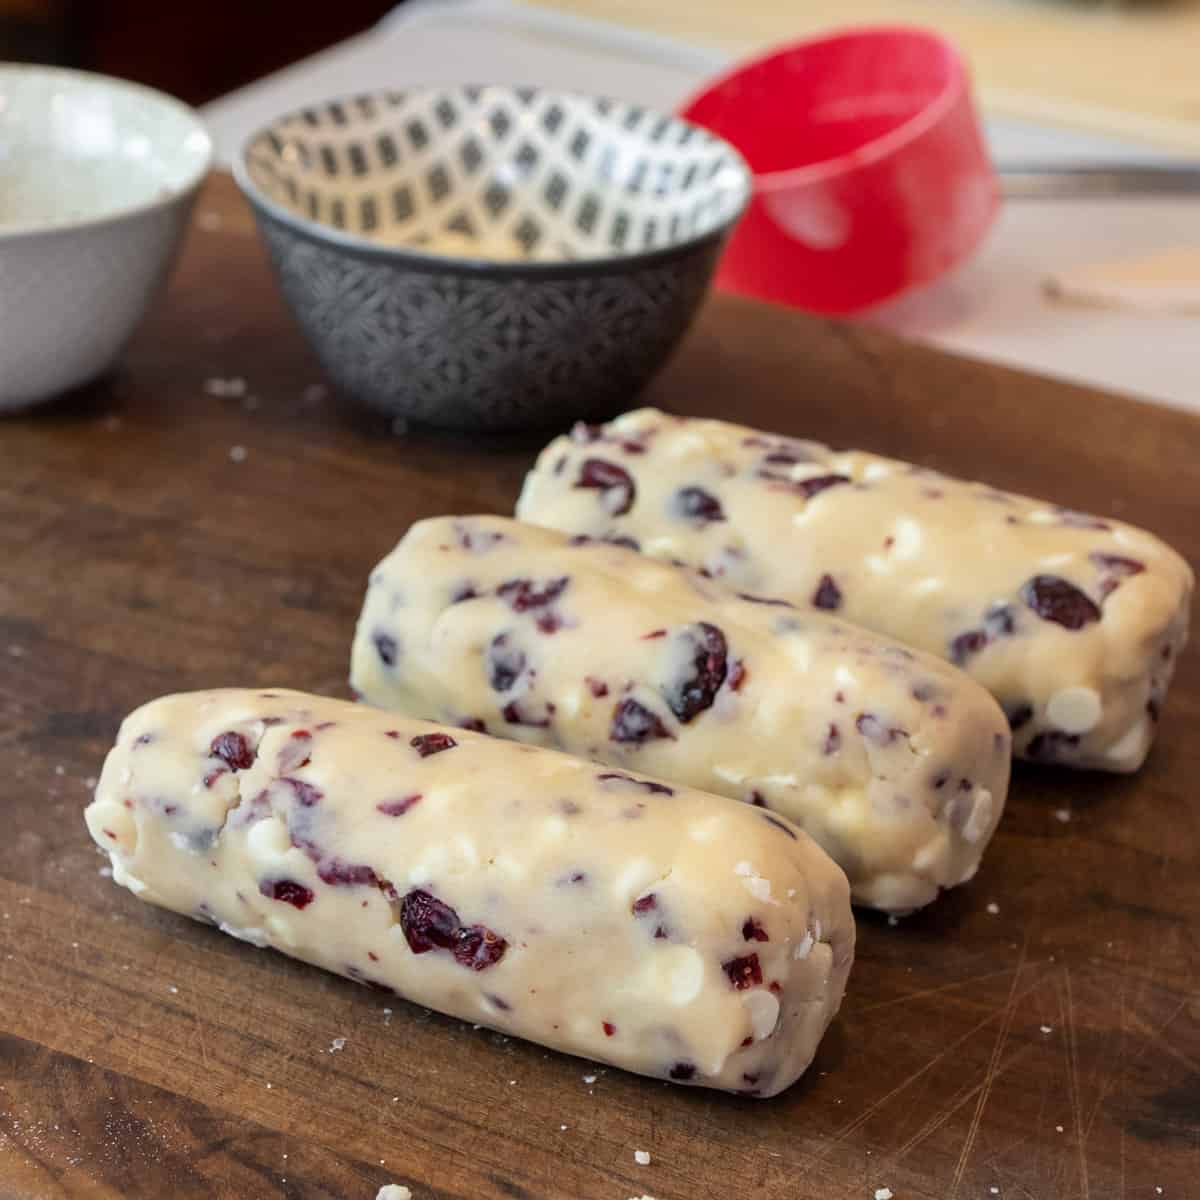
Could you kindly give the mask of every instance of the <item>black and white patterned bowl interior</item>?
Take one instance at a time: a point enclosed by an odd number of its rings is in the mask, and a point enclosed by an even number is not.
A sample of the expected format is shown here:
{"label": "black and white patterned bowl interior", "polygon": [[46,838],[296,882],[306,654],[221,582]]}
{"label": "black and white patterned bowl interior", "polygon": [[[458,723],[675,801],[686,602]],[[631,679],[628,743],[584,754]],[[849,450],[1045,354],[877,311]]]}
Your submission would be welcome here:
{"label": "black and white patterned bowl interior", "polygon": [[537,263],[622,257],[667,249],[717,233],[735,221],[750,194],[750,175],[745,163],[728,144],[692,124],[644,107],[606,99],[506,86],[458,86],[371,94],[309,108],[282,118],[252,139],[243,152],[244,175],[260,196],[284,213],[375,244],[468,258]]}

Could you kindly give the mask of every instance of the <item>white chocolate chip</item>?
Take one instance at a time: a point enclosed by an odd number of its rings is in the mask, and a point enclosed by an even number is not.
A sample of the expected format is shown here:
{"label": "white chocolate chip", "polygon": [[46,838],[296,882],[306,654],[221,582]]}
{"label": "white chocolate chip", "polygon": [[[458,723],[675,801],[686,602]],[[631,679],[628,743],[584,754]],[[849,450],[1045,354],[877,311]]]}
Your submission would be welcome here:
{"label": "white chocolate chip", "polygon": [[1103,712],[1100,696],[1093,689],[1083,686],[1073,686],[1054,693],[1047,704],[1046,713],[1048,720],[1057,728],[1069,734],[1081,734],[1089,732],[1100,722]]}
{"label": "white chocolate chip", "polygon": [[756,989],[746,993],[743,1002],[746,1008],[754,1038],[759,1041],[769,1037],[774,1031],[779,1019],[780,1005],[775,995],[765,990]]}
{"label": "white chocolate chip", "polygon": [[648,1165],[651,1161],[651,1156],[648,1151],[640,1150],[634,1150],[634,1158],[636,1163],[643,1166]]}
{"label": "white chocolate chip", "polygon": [[797,944],[793,952],[793,958],[797,960],[802,960],[807,958],[815,942],[812,932],[806,932],[804,936]]}
{"label": "white chocolate chip", "polygon": [[246,835],[246,845],[251,857],[262,865],[271,865],[292,849],[290,836],[283,822],[277,816],[256,822],[250,827]]}

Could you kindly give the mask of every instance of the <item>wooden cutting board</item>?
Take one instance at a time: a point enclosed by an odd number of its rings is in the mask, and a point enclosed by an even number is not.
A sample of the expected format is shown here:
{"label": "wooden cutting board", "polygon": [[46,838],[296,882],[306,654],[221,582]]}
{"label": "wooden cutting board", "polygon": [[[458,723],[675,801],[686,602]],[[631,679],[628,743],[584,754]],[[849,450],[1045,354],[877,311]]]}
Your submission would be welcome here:
{"label": "wooden cutting board", "polygon": [[[112,378],[42,411],[0,422],[0,1197],[8,1198],[321,1197],[370,1200],[385,1182],[408,1183],[417,1199],[625,1200],[629,1197],[865,1200],[887,1187],[897,1200],[1009,1197],[1027,1200],[1180,1200],[1200,1190],[1200,807],[1200,653],[1186,652],[1151,763],[1134,779],[1019,767],[1002,827],[976,880],[899,926],[861,913],[858,958],[845,1004],[806,1079],[776,1100],[755,1102],[641,1079],[439,1017],[145,905],[107,879],[80,815],[122,714],[160,692],[228,684],[283,684],[344,695],[349,640],[368,571],[415,518],[446,512],[509,511],[540,439],[399,435],[319,390],[320,372],[278,297],[246,212],[226,178],[211,184],[172,287]],[[719,297],[647,399],[677,411],[731,416],[766,428],[868,447],[1150,526],[1196,561],[1200,419],[951,357],[864,330]],[[246,397],[207,395],[206,380],[244,378]]]}

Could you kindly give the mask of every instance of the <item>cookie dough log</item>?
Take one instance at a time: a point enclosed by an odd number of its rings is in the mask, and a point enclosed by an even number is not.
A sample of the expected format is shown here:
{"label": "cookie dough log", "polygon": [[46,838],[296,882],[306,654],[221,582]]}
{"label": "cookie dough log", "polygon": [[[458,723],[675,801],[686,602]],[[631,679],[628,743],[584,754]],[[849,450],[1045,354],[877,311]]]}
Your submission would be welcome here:
{"label": "cookie dough log", "polygon": [[845,876],[815,843],[785,821],[728,800],[611,771],[556,753],[298,692],[231,690],[165,696],[126,718],[86,816],[89,831],[111,857],[114,879],[145,900],[221,927],[224,931],[469,1021],[651,1076],[765,1097],[785,1089],[804,1071],[841,1000],[853,956],[854,930]]}
{"label": "cookie dough log", "polygon": [[574,533],[625,541],[653,557],[681,560],[742,591],[790,599],[802,608],[828,611],[960,665],[993,694],[1008,713],[1018,756],[1039,761],[1125,772],[1139,768],[1149,751],[1168,684],[1186,636],[1193,576],[1188,564],[1164,542],[1141,530],[859,451],[842,452],[714,420],[687,419],[644,408],[599,427],[581,426],[547,446],[526,481],[516,512],[526,520]]}
{"label": "cookie dough log", "polygon": [[696,574],[614,547],[499,517],[434,518],[418,523],[372,574],[352,653],[351,686],[371,704],[559,749],[762,806],[796,821],[848,872],[855,902],[895,912],[912,910],[973,875],[1003,810],[1011,759],[1011,738],[1002,712],[986,691],[947,664],[817,612],[744,600]]}

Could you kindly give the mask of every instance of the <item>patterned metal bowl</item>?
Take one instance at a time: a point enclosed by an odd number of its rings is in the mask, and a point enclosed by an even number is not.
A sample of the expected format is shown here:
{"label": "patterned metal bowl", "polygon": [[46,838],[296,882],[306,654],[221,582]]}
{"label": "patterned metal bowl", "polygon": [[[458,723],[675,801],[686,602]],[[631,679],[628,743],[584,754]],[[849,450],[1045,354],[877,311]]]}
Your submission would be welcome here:
{"label": "patterned metal bowl", "polygon": [[551,425],[605,415],[627,405],[681,339],[710,281],[722,244],[750,196],[750,172],[729,144],[677,118],[618,101],[506,86],[457,86],[363,95],[286,115],[248,140],[234,171],[250,201],[287,299],[330,376],[342,391],[379,410],[438,427],[502,429]]}

